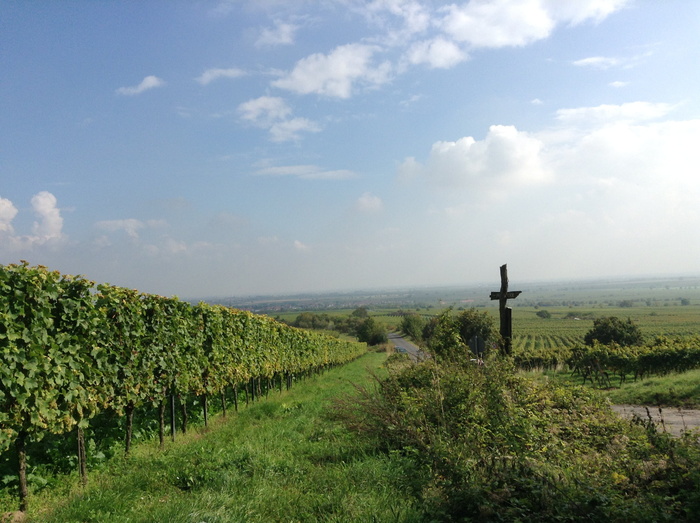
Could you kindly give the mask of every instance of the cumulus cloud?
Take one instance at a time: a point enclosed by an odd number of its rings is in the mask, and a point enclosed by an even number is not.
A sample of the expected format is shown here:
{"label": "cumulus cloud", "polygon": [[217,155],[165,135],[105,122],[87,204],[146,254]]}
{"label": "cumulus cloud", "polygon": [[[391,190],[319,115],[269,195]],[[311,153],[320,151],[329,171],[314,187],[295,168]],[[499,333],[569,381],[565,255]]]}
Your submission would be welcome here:
{"label": "cumulus cloud", "polygon": [[325,170],[318,166],[314,165],[292,165],[288,166],[264,166],[255,171],[254,174],[260,176],[291,176],[311,180],[342,180],[356,177],[355,173],[349,170]]}
{"label": "cumulus cloud", "polygon": [[454,40],[467,43],[476,48],[480,47],[495,48],[507,46],[521,46],[548,37],[555,25],[555,21],[541,2],[533,1],[473,1],[460,5],[453,4],[444,8],[445,14],[440,23],[442,30]]}
{"label": "cumulus cloud", "polygon": [[238,111],[242,119],[249,121],[262,126],[268,126],[276,121],[285,119],[291,114],[292,110],[281,97],[262,96],[242,103],[238,106]]}
{"label": "cumulus cloud", "polygon": [[461,5],[452,4],[443,9],[444,15],[438,23],[444,32],[456,41],[466,43],[474,48],[496,48],[510,46],[523,46],[548,37],[558,24],[578,24],[588,20],[598,21],[627,4],[627,0],[584,0],[577,2],[561,2],[557,0],[473,0]]}
{"label": "cumulus cloud", "polygon": [[165,85],[165,81],[155,76],[151,75],[145,77],[139,85],[135,86],[125,87],[121,87],[116,90],[117,94],[128,96],[132,96],[140,94],[148,90],[155,88],[160,87]]}
{"label": "cumulus cloud", "polygon": [[213,68],[207,70],[198,77],[197,76],[196,81],[203,85],[207,85],[216,80],[222,78],[237,78],[246,75],[246,72],[240,69],[236,68],[220,69],[222,68]]}
{"label": "cumulus cloud", "polygon": [[264,28],[261,32],[255,44],[258,47],[268,46],[289,45],[294,43],[295,34],[299,27],[298,25],[291,23],[284,22],[280,20],[275,20],[273,28]]}
{"label": "cumulus cloud", "polygon": [[329,54],[316,53],[298,61],[293,70],[279,79],[272,82],[272,86],[302,94],[308,94],[313,93],[336,98],[348,98],[352,95],[354,87],[358,84],[373,86],[380,85],[388,81],[390,77],[391,68],[387,61],[376,66],[373,62],[373,56],[380,50],[377,46],[355,43],[337,47]]}
{"label": "cumulus cloud", "polygon": [[12,224],[12,222],[18,213],[18,210],[11,200],[0,197],[0,233],[4,232],[12,234],[14,231]]}
{"label": "cumulus cloud", "polygon": [[544,144],[537,138],[518,130],[512,126],[495,125],[490,127],[484,140],[478,141],[471,137],[464,137],[456,141],[441,141],[433,144],[427,162],[423,165],[414,158],[407,158],[399,168],[399,175],[404,178],[423,177],[440,186],[467,186],[475,188],[488,187],[505,180],[511,183],[528,184],[546,181],[549,177],[549,172],[542,162],[541,153]]}
{"label": "cumulus cloud", "polygon": [[305,118],[297,117],[291,118],[292,110],[282,98],[276,97],[264,96],[239,104],[238,112],[242,120],[246,121],[258,127],[268,129],[272,142],[281,142],[299,140],[302,132],[318,132],[322,129],[317,123]]}
{"label": "cumulus cloud", "polygon": [[407,57],[410,63],[415,64],[426,64],[434,68],[450,68],[465,60],[467,56],[457,44],[441,37],[435,39],[417,42],[411,46],[407,53]]}
{"label": "cumulus cloud", "polygon": [[57,200],[55,196],[47,191],[43,191],[33,196],[31,200],[32,207],[35,213],[40,219],[33,224],[33,233],[38,243],[43,243],[52,240],[60,239],[62,235],[63,219],[57,206]]}
{"label": "cumulus cloud", "polygon": [[41,191],[33,196],[30,203],[37,220],[32,223],[32,234],[24,235],[16,235],[12,222],[19,212],[13,202],[5,198],[0,198],[0,236],[3,240],[3,246],[12,250],[23,250],[46,244],[56,245],[66,238],[63,232],[63,219],[55,196],[47,191]]}

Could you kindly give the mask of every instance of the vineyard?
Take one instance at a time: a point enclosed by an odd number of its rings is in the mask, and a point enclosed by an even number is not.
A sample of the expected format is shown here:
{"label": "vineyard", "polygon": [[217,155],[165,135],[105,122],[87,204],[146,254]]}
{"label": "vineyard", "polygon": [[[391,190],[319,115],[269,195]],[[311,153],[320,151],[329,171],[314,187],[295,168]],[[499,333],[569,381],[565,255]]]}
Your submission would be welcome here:
{"label": "vineyard", "polygon": [[[206,423],[209,397],[221,397],[224,411],[226,394],[232,391],[235,402],[239,390],[246,391],[246,400],[274,387],[290,387],[296,377],[350,361],[363,353],[366,346],[286,326],[266,317],[224,307],[204,304],[192,305],[177,299],[139,293],[134,290],[103,284],[22,263],[18,265],[0,266],[0,349],[3,363],[0,369],[0,452],[5,453],[14,445],[19,477],[20,511],[27,509],[27,445],[51,434],[64,434],[77,429],[81,473],[85,477],[85,446],[82,434],[94,417],[109,410],[125,418],[125,448],[129,452],[134,412],[139,410],[158,413],[161,444],[164,438],[166,410],[170,410],[171,434],[175,435],[175,399],[191,396],[200,397]],[[182,409],[182,427],[186,428],[187,412]]]}

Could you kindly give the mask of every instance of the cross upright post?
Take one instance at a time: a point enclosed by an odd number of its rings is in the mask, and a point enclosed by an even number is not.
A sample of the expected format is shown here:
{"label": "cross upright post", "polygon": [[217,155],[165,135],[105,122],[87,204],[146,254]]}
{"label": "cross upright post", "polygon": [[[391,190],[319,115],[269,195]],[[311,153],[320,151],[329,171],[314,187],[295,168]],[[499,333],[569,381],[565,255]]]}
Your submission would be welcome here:
{"label": "cross upright post", "polygon": [[506,355],[510,355],[512,351],[512,309],[507,306],[507,300],[516,298],[522,291],[508,291],[507,263],[500,267],[501,287],[499,292],[491,292],[490,297],[491,300],[499,300],[500,333],[504,341],[504,345],[503,350]]}

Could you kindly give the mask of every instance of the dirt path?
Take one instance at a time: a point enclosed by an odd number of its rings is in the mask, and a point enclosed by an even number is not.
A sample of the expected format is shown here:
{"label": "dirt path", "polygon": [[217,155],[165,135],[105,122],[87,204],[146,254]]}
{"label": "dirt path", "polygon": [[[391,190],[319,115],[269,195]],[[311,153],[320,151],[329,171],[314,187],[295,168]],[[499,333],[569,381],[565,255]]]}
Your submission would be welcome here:
{"label": "dirt path", "polygon": [[631,418],[635,415],[647,420],[650,415],[661,431],[665,430],[672,434],[677,435],[686,430],[691,430],[700,428],[700,410],[669,407],[662,408],[649,406],[647,411],[647,407],[634,405],[612,405],[613,410],[624,417]]}

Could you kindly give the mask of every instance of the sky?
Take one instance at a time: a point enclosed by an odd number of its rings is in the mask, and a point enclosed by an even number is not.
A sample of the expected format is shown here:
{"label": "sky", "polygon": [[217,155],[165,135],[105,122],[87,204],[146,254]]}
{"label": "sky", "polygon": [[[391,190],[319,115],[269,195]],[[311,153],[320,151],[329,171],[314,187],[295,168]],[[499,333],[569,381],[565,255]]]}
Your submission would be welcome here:
{"label": "sky", "polygon": [[480,283],[499,280],[499,266],[507,262],[511,282],[700,274],[700,2],[693,0],[479,0],[444,2],[428,0],[329,0],[17,1],[0,0],[0,265],[26,261],[96,281],[179,298],[216,297]]}

